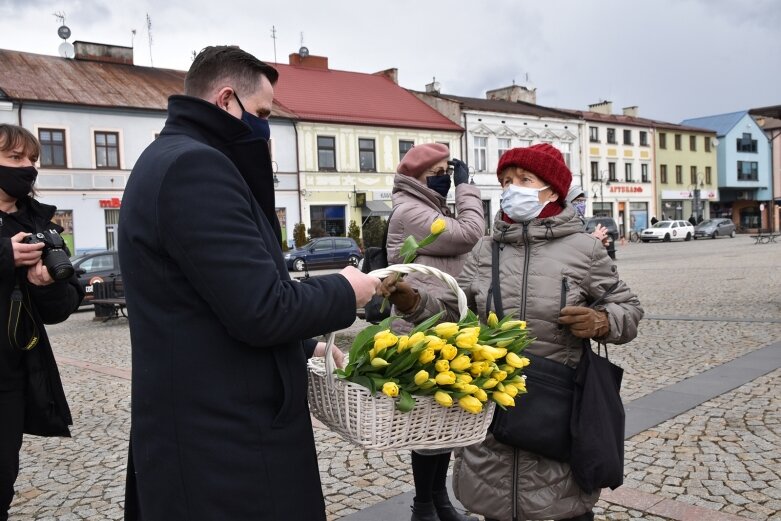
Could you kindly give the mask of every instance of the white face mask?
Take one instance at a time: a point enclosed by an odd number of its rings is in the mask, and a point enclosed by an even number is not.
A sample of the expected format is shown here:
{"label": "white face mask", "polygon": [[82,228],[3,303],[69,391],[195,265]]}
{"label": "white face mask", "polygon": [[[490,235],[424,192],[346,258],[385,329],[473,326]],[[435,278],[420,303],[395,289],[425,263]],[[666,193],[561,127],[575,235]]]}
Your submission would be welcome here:
{"label": "white face mask", "polygon": [[501,199],[501,207],[506,215],[516,222],[524,222],[529,221],[539,216],[543,209],[548,204],[548,200],[543,203],[539,202],[539,193],[549,187],[547,186],[540,188],[528,188],[510,184],[502,194]]}

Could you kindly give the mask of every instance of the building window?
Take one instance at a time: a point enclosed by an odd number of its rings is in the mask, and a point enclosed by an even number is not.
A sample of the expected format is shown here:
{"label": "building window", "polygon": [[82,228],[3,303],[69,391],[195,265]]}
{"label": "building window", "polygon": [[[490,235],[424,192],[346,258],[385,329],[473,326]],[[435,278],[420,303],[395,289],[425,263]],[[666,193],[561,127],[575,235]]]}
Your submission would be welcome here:
{"label": "building window", "polygon": [[310,207],[310,213],[312,236],[314,236],[318,233],[333,236],[346,236],[345,213],[345,206],[316,206],[314,205]]}
{"label": "building window", "polygon": [[487,163],[486,159],[487,137],[474,137],[474,149],[475,167],[476,171],[486,171]]}
{"label": "building window", "polygon": [[682,136],[679,134],[675,134],[674,137],[674,142],[675,150],[682,150]]}
{"label": "building window", "polygon": [[711,150],[711,141],[709,137],[705,135],[704,140],[704,148],[705,152],[710,152]]}
{"label": "building window", "polygon": [[106,236],[106,248],[109,250],[115,250],[117,247],[118,229],[118,225],[120,210],[118,209],[106,209],[104,212]]}
{"label": "building window", "polygon": [[609,181],[614,182],[618,181],[616,175],[616,164],[613,162],[608,162],[608,167]]}
{"label": "building window", "polygon": [[571,143],[561,143],[559,147],[558,147],[563,156],[565,163],[568,168],[572,169],[571,162]]}
{"label": "building window", "polygon": [[358,139],[359,149],[359,159],[360,171],[365,172],[376,172],[376,163],[375,140],[371,139]]}
{"label": "building window", "polygon": [[632,164],[630,163],[626,163],[625,166],[625,181],[628,182],[633,182],[632,171]]}
{"label": "building window", "polygon": [[757,140],[753,140],[750,133],[744,133],[741,138],[737,138],[737,152],[750,152],[757,153]]}
{"label": "building window", "polygon": [[598,127],[589,126],[589,138],[590,142],[597,143],[599,142],[599,131]]}
{"label": "building window", "polygon": [[511,138],[498,138],[498,142],[497,147],[498,155],[499,159],[505,152],[511,148]]}
{"label": "building window", "polygon": [[[711,184],[711,167],[705,167],[705,183],[709,185]],[[706,144],[707,142],[708,141],[706,137]]]}
{"label": "building window", "polygon": [[119,169],[118,132],[94,132],[95,156],[95,164],[97,169]]}
{"label": "building window", "polygon": [[667,165],[660,165],[660,183],[665,184],[668,182],[667,175]]}
{"label": "building window", "polygon": [[38,134],[41,149],[39,158],[41,167],[66,167],[65,134],[65,130],[51,129],[39,129]]}
{"label": "building window", "polygon": [[401,161],[409,150],[411,150],[414,146],[414,141],[406,140],[399,140],[399,161]]}
{"label": "building window", "polygon": [[640,131],[639,134],[639,142],[640,146],[648,146],[648,135],[646,131]]}
{"label": "building window", "polygon": [[335,158],[335,137],[325,136],[317,136],[318,158],[318,171],[336,171]]}
{"label": "building window", "polygon": [[623,144],[628,145],[632,145],[632,134],[631,130],[624,130],[623,133]]}
{"label": "building window", "polygon": [[659,148],[662,149],[666,149],[666,133],[659,133]]}
{"label": "building window", "polygon": [[649,181],[648,176],[648,164],[646,163],[642,163],[641,166],[641,181],[645,183]]}
{"label": "building window", "polygon": [[696,151],[697,149],[697,137],[695,136],[690,136],[690,151]]}
{"label": "building window", "polygon": [[697,167],[695,166],[691,166],[690,169],[690,183],[696,185],[697,183]]}
{"label": "building window", "polygon": [[683,183],[682,174],[682,166],[680,165],[676,165],[675,170],[675,172],[676,184],[680,184],[679,185]]}
{"label": "building window", "polygon": [[616,140],[615,129],[613,128],[608,128],[607,131],[607,142],[610,144],[617,144]]}
{"label": "building window", "polygon": [[738,181],[754,181],[758,180],[758,162],[754,161],[738,161],[737,164]]}
{"label": "building window", "polygon": [[599,181],[599,163],[597,162],[590,162],[591,181]]}

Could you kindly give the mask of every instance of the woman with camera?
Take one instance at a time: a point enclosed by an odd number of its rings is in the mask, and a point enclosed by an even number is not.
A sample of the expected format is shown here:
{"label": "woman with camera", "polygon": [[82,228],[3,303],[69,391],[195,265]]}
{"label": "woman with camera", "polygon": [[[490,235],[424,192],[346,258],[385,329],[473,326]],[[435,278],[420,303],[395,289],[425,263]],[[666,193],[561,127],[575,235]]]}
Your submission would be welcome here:
{"label": "woman with camera", "polygon": [[44,436],[70,436],[68,428],[72,420],[54,357],[43,325],[63,322],[77,309],[85,293],[75,277],[59,234],[63,229],[51,221],[57,208],[37,202],[31,196],[37,173],[33,163],[39,158],[40,146],[35,137],[22,127],[0,123],[0,320],[8,325],[6,333],[0,333],[0,473],[0,521],[7,520],[19,466],[19,454],[23,433]]}

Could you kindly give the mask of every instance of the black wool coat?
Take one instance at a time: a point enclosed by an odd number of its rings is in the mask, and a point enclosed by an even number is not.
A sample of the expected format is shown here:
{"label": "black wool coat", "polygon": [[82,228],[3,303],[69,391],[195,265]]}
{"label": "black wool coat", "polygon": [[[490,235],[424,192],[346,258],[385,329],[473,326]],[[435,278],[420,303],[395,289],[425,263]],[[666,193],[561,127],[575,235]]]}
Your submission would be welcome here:
{"label": "black wool coat", "polygon": [[249,126],[204,100],[183,96],[171,96],[165,128],[137,161],[125,190],[119,222],[119,250],[127,299],[132,348],[132,419],[125,519],[149,521],[207,520],[314,521],[326,519],[307,399],[306,353],[301,340],[351,325],[355,318],[355,294],[346,279],[338,274],[314,278],[305,282],[291,281],[284,262],[274,205],[273,176],[267,142],[251,139]]}
{"label": "black wool coat", "polygon": [[[26,216],[23,223],[19,223],[14,216],[0,212],[0,290],[0,314],[3,326],[0,336],[0,364],[13,364],[0,369],[0,373],[6,381],[0,382],[0,389],[17,387],[24,390],[25,410],[24,433],[42,436],[71,436],[68,427],[73,422],[50,342],[44,325],[63,322],[78,308],[84,296],[84,291],[76,276],[44,286],[36,286],[28,282],[26,277],[27,267],[15,268],[11,237],[20,232],[38,232],[53,229],[60,233],[64,230],[52,221],[56,208],[26,197],[16,204],[25,208]],[[6,328],[11,310],[11,293],[18,284],[28,313],[22,312],[22,330],[30,331],[31,321],[36,324],[39,335],[39,342],[32,350],[21,352],[11,345]],[[19,377],[19,384],[11,383]],[[31,222],[34,229],[28,229]]]}

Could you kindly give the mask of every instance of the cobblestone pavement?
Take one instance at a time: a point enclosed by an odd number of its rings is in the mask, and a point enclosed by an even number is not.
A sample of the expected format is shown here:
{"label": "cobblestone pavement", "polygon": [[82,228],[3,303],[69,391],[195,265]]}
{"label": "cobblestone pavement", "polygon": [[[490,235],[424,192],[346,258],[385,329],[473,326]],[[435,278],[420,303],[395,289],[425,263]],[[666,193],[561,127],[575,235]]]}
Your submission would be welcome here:
{"label": "cobblestone pavement", "polygon": [[[625,346],[610,346],[610,358],[625,368],[623,400],[631,401],[781,339],[781,245],[756,245],[745,235],[734,239],[702,240],[681,243],[635,244],[619,247],[617,263],[620,275],[639,296],[648,317],[641,322],[639,338]],[[74,417],[73,439],[26,437],[21,454],[21,469],[10,519],[27,520],[101,520],[122,518],[126,448],[129,429],[130,353],[127,320],[123,318],[103,323],[92,321],[92,311],[79,312],[63,324],[48,327]],[[626,442],[626,481],[616,492],[634,491],[744,518],[781,520],[781,416],[780,371],[775,371],[639,434]],[[412,489],[408,451],[378,453],[357,448],[321,426],[315,432],[329,520],[335,520]],[[598,502],[596,519],[637,519],[655,520],[683,519],[672,514],[653,515],[616,500]],[[340,337],[346,338],[366,325],[359,320]]]}

